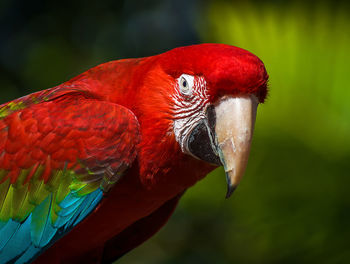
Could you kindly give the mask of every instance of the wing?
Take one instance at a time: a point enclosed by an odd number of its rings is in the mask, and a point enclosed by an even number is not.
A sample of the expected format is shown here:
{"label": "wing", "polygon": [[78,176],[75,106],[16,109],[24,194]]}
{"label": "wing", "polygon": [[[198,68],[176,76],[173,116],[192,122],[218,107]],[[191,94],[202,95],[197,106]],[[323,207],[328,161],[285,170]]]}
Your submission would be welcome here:
{"label": "wing", "polygon": [[0,107],[0,263],[27,263],[47,247],[75,226],[97,207],[103,196],[118,180],[126,169],[133,161],[136,156],[135,148],[139,138],[139,127],[136,117],[127,109],[119,105],[99,100],[83,92],[76,91],[67,91],[63,92],[56,89],[54,93],[25,97]]}

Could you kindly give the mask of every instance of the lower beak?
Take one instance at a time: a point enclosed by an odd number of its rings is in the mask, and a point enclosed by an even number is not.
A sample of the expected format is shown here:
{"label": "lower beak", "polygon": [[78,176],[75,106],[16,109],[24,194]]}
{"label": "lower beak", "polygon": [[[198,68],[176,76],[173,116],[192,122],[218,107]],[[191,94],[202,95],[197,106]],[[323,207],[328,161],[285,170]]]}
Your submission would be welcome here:
{"label": "lower beak", "polygon": [[227,190],[226,198],[230,197],[234,190],[235,190],[244,174],[248,160],[254,127],[258,100],[256,96],[252,95],[251,96],[231,97],[226,97],[217,102],[215,109],[216,120],[215,129],[215,145],[217,153],[225,170],[228,189]]}

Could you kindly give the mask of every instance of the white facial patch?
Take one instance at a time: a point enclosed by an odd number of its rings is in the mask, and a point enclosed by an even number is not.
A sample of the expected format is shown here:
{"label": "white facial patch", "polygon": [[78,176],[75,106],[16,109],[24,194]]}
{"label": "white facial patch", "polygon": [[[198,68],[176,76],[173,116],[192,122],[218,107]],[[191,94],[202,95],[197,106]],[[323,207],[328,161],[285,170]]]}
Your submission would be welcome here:
{"label": "white facial patch", "polygon": [[202,77],[194,76],[186,74],[182,74],[177,80],[174,96],[173,95],[174,103],[174,116],[175,120],[173,126],[173,128],[176,140],[180,145],[183,152],[187,153],[186,145],[187,139],[191,132],[202,119],[206,119],[205,110],[208,103],[209,97],[207,93],[207,89],[205,79]]}

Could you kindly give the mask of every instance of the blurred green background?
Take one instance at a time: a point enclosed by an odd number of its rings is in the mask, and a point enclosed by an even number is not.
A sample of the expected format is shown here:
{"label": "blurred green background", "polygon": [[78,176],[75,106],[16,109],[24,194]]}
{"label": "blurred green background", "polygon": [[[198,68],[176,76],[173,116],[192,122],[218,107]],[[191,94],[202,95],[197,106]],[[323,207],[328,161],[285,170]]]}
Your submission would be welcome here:
{"label": "blurred green background", "polygon": [[154,237],[118,261],[123,264],[174,263],[350,263],[350,109],[349,105],[350,95],[350,6],[344,1],[198,1],[194,0],[144,1],[131,0],[119,1],[49,1],[1,0],[0,5],[0,55],[1,103],[29,93],[54,86],[100,63],[121,58],[147,56],[163,52],[173,47],[205,42],[218,42],[239,46],[253,52],[263,60],[270,75],[270,94],[266,103],[259,108],[251,155],[246,174],[241,184],[231,199],[224,199],[226,189],[223,171],[219,169],[208,176],[185,194],[169,223]]}

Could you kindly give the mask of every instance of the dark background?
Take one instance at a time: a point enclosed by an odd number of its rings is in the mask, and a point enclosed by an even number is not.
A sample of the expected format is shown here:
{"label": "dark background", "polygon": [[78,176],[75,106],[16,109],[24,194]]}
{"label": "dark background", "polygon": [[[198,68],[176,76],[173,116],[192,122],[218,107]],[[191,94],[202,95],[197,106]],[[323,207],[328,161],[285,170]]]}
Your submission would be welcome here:
{"label": "dark background", "polygon": [[100,63],[120,58],[150,56],[178,46],[207,42],[218,42],[239,46],[255,53],[264,61],[270,75],[270,95],[266,103],[259,108],[251,155],[246,174],[240,186],[231,199],[225,200],[225,182],[222,170],[218,169],[186,193],[173,217],[165,228],[149,241],[123,258],[118,263],[299,263],[349,263],[350,212],[350,109],[349,105],[350,91],[349,83],[350,69],[350,20],[349,5],[344,1],[197,1],[193,0],[165,1],[38,1],[1,0],[0,5],[0,57],[1,103],[32,92],[52,87]]}
{"label": "dark background", "polygon": [[47,88],[58,84],[98,64],[111,60],[123,58],[148,56],[163,52],[175,47],[201,42],[195,27],[200,15],[198,12],[199,4],[194,1],[179,0],[175,1],[139,1],[135,0],[127,1],[97,1],[92,0],[84,1],[51,1],[1,0],[0,7],[0,76],[2,80],[3,100],[7,100],[30,92]]}

